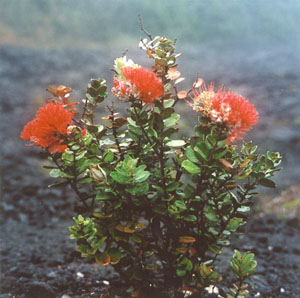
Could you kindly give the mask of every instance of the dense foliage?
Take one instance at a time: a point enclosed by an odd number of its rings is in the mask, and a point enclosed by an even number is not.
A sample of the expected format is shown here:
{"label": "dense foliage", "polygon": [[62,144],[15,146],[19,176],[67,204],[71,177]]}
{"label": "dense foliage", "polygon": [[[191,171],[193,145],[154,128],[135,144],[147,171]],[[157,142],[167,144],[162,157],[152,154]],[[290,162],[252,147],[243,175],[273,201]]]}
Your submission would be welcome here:
{"label": "dense foliage", "polygon": [[[115,60],[113,93],[128,106],[128,118],[120,117],[113,105],[108,107],[110,113],[102,119],[106,122],[98,125],[94,111],[107,95],[106,82],[102,79],[92,79],[88,87],[81,116],[68,99],[71,89],[63,86],[49,88],[54,98],[38,112],[36,118],[25,127],[21,137],[47,150],[55,166],[51,168],[50,175],[58,180],[55,185],[70,185],[80,199],[74,210],[79,214],[74,219],[75,225],[70,228],[71,238],[77,240],[77,249],[83,257],[92,258],[101,266],[112,265],[126,284],[129,293],[135,297],[143,297],[143,292],[153,288],[165,293],[169,297],[181,297],[186,293],[203,292],[206,287],[214,285],[222,279],[221,273],[214,270],[214,265],[224,246],[230,245],[230,239],[247,220],[247,214],[250,210],[257,185],[276,187],[271,179],[282,159],[279,153],[269,152],[265,155],[256,154],[257,147],[250,142],[237,146],[235,142],[258,121],[258,115],[252,104],[242,97],[221,87],[216,92],[212,84],[207,88],[202,79],[198,79],[191,90],[178,92],[177,86],[183,79],[177,69],[177,58],[181,55],[175,53],[174,42],[165,38],[157,37],[153,40],[149,34],[150,40],[142,40],[140,45],[153,62],[152,71],[143,68],[124,56]],[[245,279],[254,272],[256,264],[253,253],[247,252],[243,255],[235,249],[230,268],[237,280],[227,297],[244,297],[247,293]],[[174,138],[179,129],[178,125],[180,117],[175,110],[178,100],[185,100],[189,110],[199,113],[199,118],[192,137],[180,140]],[[53,118],[48,116],[53,110]]]}

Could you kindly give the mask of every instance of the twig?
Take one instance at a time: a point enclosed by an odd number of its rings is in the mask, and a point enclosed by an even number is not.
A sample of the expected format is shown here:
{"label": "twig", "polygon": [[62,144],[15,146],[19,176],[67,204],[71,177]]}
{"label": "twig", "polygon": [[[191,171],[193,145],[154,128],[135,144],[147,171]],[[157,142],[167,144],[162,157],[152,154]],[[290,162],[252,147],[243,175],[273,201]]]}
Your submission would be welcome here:
{"label": "twig", "polygon": [[153,40],[152,35],[148,32],[146,31],[143,25],[142,18],[140,14],[138,14],[138,18],[142,33],[143,31],[145,35],[149,37],[150,40]]}
{"label": "twig", "polygon": [[[90,207],[88,205],[82,197],[82,195],[78,189],[76,184],[77,180],[77,178],[73,179],[67,179],[67,181],[68,183],[77,195],[81,201],[85,206],[86,208]],[[58,162],[54,155],[52,155],[52,159],[56,165],[60,170],[61,171],[63,172],[63,169]]]}
{"label": "twig", "polygon": [[[114,107],[114,103],[113,101],[111,106],[107,106],[108,109],[110,113],[110,118],[109,120],[111,121],[112,127],[111,126],[112,130],[113,136],[118,149],[118,151],[121,155],[122,154],[122,150],[121,149],[119,140],[117,134],[117,130],[114,123],[115,121],[114,114],[115,112]],[[122,160],[122,155],[121,158]]]}
{"label": "twig", "polygon": [[122,52],[121,57],[124,57],[128,51],[128,49],[126,49]]}

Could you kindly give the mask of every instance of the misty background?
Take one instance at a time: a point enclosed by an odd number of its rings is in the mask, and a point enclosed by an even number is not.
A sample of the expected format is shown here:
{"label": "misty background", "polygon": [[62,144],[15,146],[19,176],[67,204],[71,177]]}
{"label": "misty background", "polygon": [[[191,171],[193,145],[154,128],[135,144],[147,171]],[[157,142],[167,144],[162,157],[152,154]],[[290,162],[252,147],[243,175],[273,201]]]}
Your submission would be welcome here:
{"label": "misty background", "polygon": [[81,48],[119,46],[129,46],[141,36],[137,15],[142,14],[145,27],[155,35],[165,35],[172,39],[177,38],[180,43],[189,44],[208,44],[218,47],[234,48],[247,47],[254,48],[266,46],[280,46],[299,42],[300,12],[300,0],[231,0],[227,1],[219,0],[153,0],[149,1],[133,0],[12,0],[0,0],[0,44],[13,44],[40,48],[45,47],[57,48],[62,47],[76,47]]}

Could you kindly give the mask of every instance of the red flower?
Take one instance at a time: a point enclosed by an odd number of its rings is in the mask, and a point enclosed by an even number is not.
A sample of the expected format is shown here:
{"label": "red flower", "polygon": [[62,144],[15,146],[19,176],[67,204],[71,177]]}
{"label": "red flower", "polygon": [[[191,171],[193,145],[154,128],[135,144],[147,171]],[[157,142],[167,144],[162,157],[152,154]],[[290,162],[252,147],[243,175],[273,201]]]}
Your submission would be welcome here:
{"label": "red flower", "polygon": [[255,108],[248,100],[241,96],[237,94],[230,91],[226,92],[223,89],[217,92],[212,100],[212,104],[210,114],[211,119],[218,122],[219,121],[225,123],[230,132],[227,135],[227,142],[229,143],[233,142],[238,139],[242,139],[242,135],[247,131],[251,129],[253,125],[258,124],[258,113]]}
{"label": "red flower", "polygon": [[153,104],[156,99],[164,95],[164,87],[162,83],[155,73],[149,70],[143,68],[123,67],[121,70],[124,77],[131,85],[135,87],[138,92],[139,99],[146,103]]}
{"label": "red flower", "polygon": [[68,147],[62,144],[64,142],[64,138],[67,134],[67,129],[70,124],[73,117],[74,113],[64,109],[63,105],[56,103],[50,103],[43,107],[40,108],[35,119],[27,124],[24,128],[22,132],[20,137],[25,140],[32,142],[34,145],[42,147],[47,148],[50,153],[57,151],[62,152]]}
{"label": "red flower", "polygon": [[[202,112],[205,114],[211,109],[212,99],[215,95],[214,88],[214,83],[211,83],[208,88],[206,86],[203,80],[204,79],[198,78],[193,87],[192,92],[189,96],[193,101],[193,103],[190,103],[187,99],[186,101],[189,105],[193,107],[194,110]],[[219,88],[220,92],[221,88]]]}
{"label": "red flower", "polygon": [[208,88],[203,84],[197,88],[193,88],[190,97],[193,101],[193,103],[188,102],[188,104],[192,106],[194,110],[202,112],[206,116],[210,118],[213,122],[222,123],[228,128],[227,141],[228,145],[238,139],[242,139],[242,135],[247,131],[251,129],[253,125],[258,124],[258,113],[253,105],[245,98],[231,91],[226,91],[221,86],[216,93],[212,82]]}
{"label": "red flower", "polygon": [[24,128],[20,136],[21,138],[25,140],[34,142],[34,131],[36,124],[35,125],[35,120],[34,120],[30,122],[24,127]]}
{"label": "red flower", "polygon": [[121,99],[127,99],[129,96],[131,92],[131,89],[128,83],[125,82],[127,81],[119,81],[116,77],[113,79],[114,87],[112,87],[112,93]]}

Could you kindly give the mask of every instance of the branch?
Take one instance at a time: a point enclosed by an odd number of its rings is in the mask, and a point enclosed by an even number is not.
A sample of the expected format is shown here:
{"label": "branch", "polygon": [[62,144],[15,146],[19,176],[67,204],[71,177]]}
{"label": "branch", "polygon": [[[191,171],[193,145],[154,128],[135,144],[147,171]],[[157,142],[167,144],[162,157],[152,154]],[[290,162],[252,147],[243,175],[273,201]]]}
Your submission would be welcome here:
{"label": "branch", "polygon": [[142,33],[143,31],[145,35],[149,37],[150,40],[153,40],[152,35],[148,32],[146,31],[143,25],[142,18],[140,14],[138,14],[138,18]]}
{"label": "branch", "polygon": [[114,107],[114,103],[113,101],[111,106],[112,107],[108,106],[107,107],[110,113],[110,118],[109,120],[111,121],[113,136],[118,149],[118,151],[120,155],[122,154],[122,150],[121,149],[119,140],[117,134],[117,130],[115,126],[115,120],[114,116],[115,112]]}

